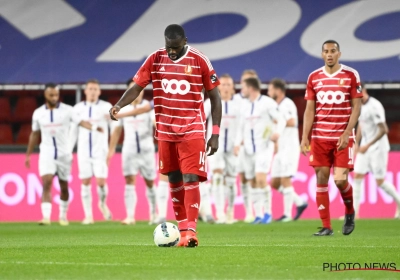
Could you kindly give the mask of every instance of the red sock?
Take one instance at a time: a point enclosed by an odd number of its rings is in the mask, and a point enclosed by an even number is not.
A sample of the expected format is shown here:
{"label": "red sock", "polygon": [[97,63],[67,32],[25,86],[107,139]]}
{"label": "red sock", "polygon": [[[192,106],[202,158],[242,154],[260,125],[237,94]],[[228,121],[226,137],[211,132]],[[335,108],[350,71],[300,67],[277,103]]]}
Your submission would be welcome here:
{"label": "red sock", "polygon": [[324,228],[332,229],[331,226],[330,216],[329,207],[330,202],[329,199],[328,184],[317,184],[316,196],[316,200],[319,213]]}
{"label": "red sock", "polygon": [[352,187],[348,182],[347,185],[343,190],[340,190],[341,195],[344,203],[345,205],[345,214],[352,214],[354,213],[353,196],[353,191]]}
{"label": "red sock", "polygon": [[196,231],[197,221],[199,212],[200,204],[200,199],[199,182],[190,182],[184,184],[185,188],[185,200],[186,214],[188,221],[188,229],[191,230]]}
{"label": "red sock", "polygon": [[175,183],[169,183],[171,196],[173,207],[174,212],[178,225],[179,230],[187,230],[188,226],[188,222],[186,213],[185,204],[185,191],[184,186],[182,180],[181,182]]}

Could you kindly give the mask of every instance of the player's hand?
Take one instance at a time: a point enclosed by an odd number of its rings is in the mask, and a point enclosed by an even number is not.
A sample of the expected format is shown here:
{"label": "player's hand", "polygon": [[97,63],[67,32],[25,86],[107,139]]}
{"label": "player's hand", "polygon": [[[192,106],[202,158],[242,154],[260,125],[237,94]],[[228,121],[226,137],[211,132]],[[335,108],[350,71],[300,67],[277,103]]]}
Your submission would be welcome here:
{"label": "player's hand", "polygon": [[338,146],[337,150],[340,151],[344,149],[348,146],[349,140],[349,134],[348,132],[344,132],[340,137],[337,143],[337,148]]}
{"label": "player's hand", "polygon": [[363,154],[369,149],[369,145],[363,145],[365,146],[360,146],[357,151],[358,152],[362,154]]}
{"label": "player's hand", "polygon": [[236,157],[239,156],[240,148],[240,146],[235,146],[234,149],[234,154]]}
{"label": "player's hand", "polygon": [[217,152],[219,144],[219,135],[217,134],[213,134],[210,139],[209,139],[207,143],[206,152],[208,152],[207,156],[211,156],[216,152]]}
{"label": "player's hand", "polygon": [[115,151],[109,151],[108,156],[107,154],[107,159],[106,160],[107,166],[109,166],[111,159],[115,153]]}
{"label": "player's hand", "polygon": [[30,168],[30,156],[26,156],[25,163],[26,168]]}
{"label": "player's hand", "polygon": [[310,144],[308,138],[302,138],[301,145],[301,153],[305,156],[307,156],[307,154],[310,150]]}
{"label": "player's hand", "polygon": [[103,131],[105,130],[101,127],[97,127],[96,130],[97,131],[101,133],[105,132]]}
{"label": "player's hand", "polygon": [[110,118],[115,121],[119,120],[117,119],[117,115],[121,108],[119,107],[121,106],[115,105],[109,110]]}
{"label": "player's hand", "polygon": [[280,135],[277,133],[275,133],[271,135],[270,140],[275,143],[278,141]]}

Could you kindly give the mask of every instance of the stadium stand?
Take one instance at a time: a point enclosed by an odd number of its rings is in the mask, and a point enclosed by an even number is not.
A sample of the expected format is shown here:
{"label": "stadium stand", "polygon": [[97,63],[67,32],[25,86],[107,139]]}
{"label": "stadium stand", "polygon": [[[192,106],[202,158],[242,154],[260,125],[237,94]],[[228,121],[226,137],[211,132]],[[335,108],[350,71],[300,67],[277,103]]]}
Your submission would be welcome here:
{"label": "stadium stand", "polygon": [[0,124],[0,144],[5,145],[9,145],[14,143],[12,128],[13,127],[9,124]]}
{"label": "stadium stand", "polygon": [[22,124],[18,132],[18,134],[15,143],[21,145],[27,145],[31,131],[31,124]]}
{"label": "stadium stand", "polygon": [[31,122],[32,115],[34,111],[38,106],[37,101],[35,97],[21,97],[23,96],[19,97],[15,106],[13,116],[13,122],[20,123],[24,123]]}
{"label": "stadium stand", "polygon": [[0,98],[0,123],[9,123],[11,120],[11,108],[9,99],[2,97],[4,98]]}

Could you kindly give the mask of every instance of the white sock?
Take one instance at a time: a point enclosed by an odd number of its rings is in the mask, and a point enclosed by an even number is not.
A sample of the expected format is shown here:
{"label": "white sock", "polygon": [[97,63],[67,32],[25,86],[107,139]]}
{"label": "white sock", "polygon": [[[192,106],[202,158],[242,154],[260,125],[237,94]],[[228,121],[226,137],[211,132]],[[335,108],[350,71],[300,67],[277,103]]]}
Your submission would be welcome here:
{"label": "white sock", "polygon": [[215,202],[216,212],[217,219],[220,220],[225,218],[225,192],[223,184],[223,175],[218,173],[214,173],[216,174],[213,174],[213,186]]}
{"label": "white sock", "polygon": [[272,213],[272,193],[271,188],[268,184],[265,188],[261,189],[262,199],[262,204],[264,208],[264,214],[268,214],[271,215]]}
{"label": "white sock", "polygon": [[235,177],[226,176],[225,179],[226,185],[225,187],[226,191],[226,195],[228,203],[228,209],[230,209],[230,210],[234,208],[234,204],[236,196],[237,196],[236,179]]}
{"label": "white sock", "polygon": [[200,183],[200,191],[201,199],[200,212],[204,218],[210,217],[211,216],[212,218],[212,212],[210,194],[210,186],[208,183],[202,182],[204,183]]}
{"label": "white sock", "polygon": [[81,197],[85,218],[91,218],[93,217],[92,212],[92,194],[91,190],[90,185],[83,185],[82,183],[81,188]]}
{"label": "white sock", "polygon": [[67,218],[67,214],[69,203],[68,201],[60,200],[59,209],[59,219],[62,220],[66,220]]}
{"label": "white sock", "polygon": [[250,193],[251,191],[248,183],[246,183],[240,182],[240,189],[243,199],[244,206],[245,210],[245,216],[252,215],[252,198],[250,198]]}
{"label": "white sock", "polygon": [[99,199],[101,203],[105,203],[106,201],[106,200],[108,193],[108,187],[106,183],[103,187],[97,186],[97,191]]}
{"label": "white sock", "polygon": [[157,196],[157,200],[158,218],[161,219],[166,219],[168,202],[169,194],[169,183],[165,181],[159,181],[157,191],[156,190]]}
{"label": "white sock", "polygon": [[152,219],[155,219],[156,215],[156,194],[154,186],[152,187],[147,187],[146,190],[146,194],[149,206],[150,220],[152,222],[151,218]]}
{"label": "white sock", "polygon": [[264,216],[263,213],[263,198],[262,196],[263,190],[258,188],[252,188],[251,187],[250,192],[252,203],[253,204],[256,217],[262,218]]}
{"label": "white sock", "polygon": [[[292,202],[298,207],[304,205],[306,202],[301,199],[299,195],[295,192],[294,188],[293,187],[292,194]],[[282,186],[280,186],[278,190],[279,192],[283,194],[283,192],[285,188]]]}
{"label": "white sock", "polygon": [[128,219],[134,219],[135,214],[135,210],[137,201],[137,196],[135,186],[130,184],[126,184],[128,185],[125,185],[125,190],[124,197],[126,210],[126,214]]}
{"label": "white sock", "polygon": [[357,216],[359,215],[359,211],[361,199],[362,191],[363,191],[363,187],[362,185],[363,179],[354,179],[353,184],[353,203],[355,212]]}
{"label": "white sock", "polygon": [[294,188],[291,186],[283,189],[284,215],[287,217],[291,218],[292,216],[292,212],[293,198]]}
{"label": "white sock", "polygon": [[43,219],[50,220],[51,215],[52,205],[50,202],[42,202],[41,204],[41,208]]}
{"label": "white sock", "polygon": [[400,207],[400,195],[397,193],[395,188],[393,184],[389,183],[388,181],[384,181],[379,187],[381,188],[395,200],[397,204],[398,210]]}

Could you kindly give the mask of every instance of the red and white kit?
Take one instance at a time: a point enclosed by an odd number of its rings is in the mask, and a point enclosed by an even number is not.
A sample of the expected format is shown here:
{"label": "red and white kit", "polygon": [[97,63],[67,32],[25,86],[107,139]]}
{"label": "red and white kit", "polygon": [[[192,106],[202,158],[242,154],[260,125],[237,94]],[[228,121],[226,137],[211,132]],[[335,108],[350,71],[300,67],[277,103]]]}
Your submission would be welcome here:
{"label": "red and white kit", "polygon": [[354,69],[342,64],[339,70],[332,74],[328,74],[325,70],[325,66],[316,70],[309,75],[305,97],[306,100],[316,100],[314,122],[312,128],[312,134],[310,160],[310,166],[330,166],[348,168],[352,170],[354,162],[353,151],[353,147],[355,136],[354,129],[350,137],[348,147],[341,151],[337,151],[337,145],[338,140],[347,127],[352,110],[351,103],[351,99],[362,97],[359,73]]}
{"label": "red and white kit", "polygon": [[[202,93],[203,86],[208,91],[219,85],[219,80],[208,58],[198,50],[189,46],[186,54],[177,60],[173,61],[169,58],[165,48],[160,49],[149,56],[134,77],[134,81],[143,88],[151,82],[153,83],[154,107],[156,118],[156,137],[159,141],[160,163],[160,172],[164,174],[173,171],[180,170],[184,174],[197,174],[202,182],[208,178],[204,168],[205,156],[205,123],[206,119],[204,111]],[[181,142],[188,142],[184,145],[191,149],[182,148]]]}

